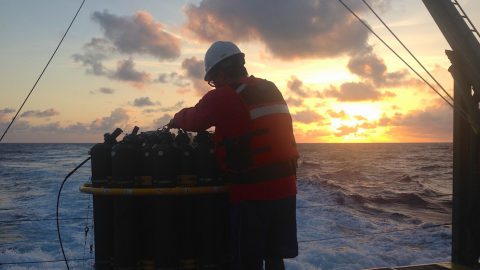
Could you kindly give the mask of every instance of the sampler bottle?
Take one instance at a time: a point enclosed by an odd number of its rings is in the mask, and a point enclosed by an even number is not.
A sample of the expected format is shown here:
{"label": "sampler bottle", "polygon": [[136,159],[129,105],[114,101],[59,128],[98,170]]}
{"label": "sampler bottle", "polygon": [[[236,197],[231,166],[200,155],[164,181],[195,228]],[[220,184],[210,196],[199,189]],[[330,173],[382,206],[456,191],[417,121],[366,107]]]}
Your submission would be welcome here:
{"label": "sampler bottle", "polygon": [[95,144],[90,150],[89,153],[91,157],[91,164],[92,182],[93,186],[102,186],[106,185],[112,176],[111,155],[111,151],[113,146],[117,143],[116,138],[123,132],[120,128],[116,128],[114,132],[110,133],[106,133],[104,136],[104,142]]}
{"label": "sampler bottle", "polygon": [[153,157],[154,153],[153,151],[153,147],[158,141],[158,135],[156,131],[149,131],[147,132],[142,132],[139,136],[141,144],[140,149],[141,160],[140,171],[137,181],[140,186],[152,186],[153,164]]}
{"label": "sampler bottle", "polygon": [[[113,261],[114,269],[133,269],[141,258],[140,241],[141,237],[139,228],[141,228],[139,223],[140,215],[138,208],[138,200],[133,196],[115,196],[113,200],[114,211],[114,220],[113,233],[114,237],[113,246],[114,252]],[[139,128],[135,127],[131,134],[126,135],[121,142],[112,148],[112,181],[115,187],[133,188],[135,184],[135,178],[140,175],[140,165],[141,157],[140,152],[141,142],[139,136],[137,135]]]}
{"label": "sampler bottle", "polygon": [[165,129],[160,131],[158,135],[158,142],[152,148],[152,182],[154,186],[159,187],[172,187],[176,185],[176,179],[178,164],[176,151],[174,147],[174,136],[169,130]]}
{"label": "sampler bottle", "polygon": [[[95,244],[95,268],[101,270],[106,270],[111,268],[111,259],[114,253],[113,248],[113,232],[112,228],[114,225],[113,218],[113,199],[109,196],[93,195],[93,202],[94,228],[95,234],[94,238]],[[111,179],[112,175],[111,158],[111,151],[113,146],[117,143],[116,138],[123,132],[119,127],[113,132],[104,134],[104,142],[96,144],[90,150],[91,161],[92,185],[95,187],[105,187]]]}
{"label": "sampler bottle", "polygon": [[120,143],[116,144],[112,149],[111,155],[112,157],[112,180],[114,186],[127,187],[132,187],[135,183],[135,177],[140,175],[140,163],[141,159],[140,144],[139,138],[137,135],[139,128],[135,127],[131,134],[127,134]]}
{"label": "sampler bottle", "polygon": [[217,184],[218,172],[218,168],[215,156],[214,149],[214,145],[212,137],[212,134],[207,131],[202,131],[197,133],[197,134],[194,138],[195,149],[194,150],[195,166],[195,170],[197,177],[197,184],[202,186],[209,185]]}
{"label": "sampler bottle", "polygon": [[191,141],[188,133],[183,131],[184,130],[179,130],[177,135],[175,139],[175,143],[178,160],[178,167],[177,177],[180,185],[187,186],[191,186],[196,184],[195,165],[195,161],[194,152],[192,146],[190,145]]}

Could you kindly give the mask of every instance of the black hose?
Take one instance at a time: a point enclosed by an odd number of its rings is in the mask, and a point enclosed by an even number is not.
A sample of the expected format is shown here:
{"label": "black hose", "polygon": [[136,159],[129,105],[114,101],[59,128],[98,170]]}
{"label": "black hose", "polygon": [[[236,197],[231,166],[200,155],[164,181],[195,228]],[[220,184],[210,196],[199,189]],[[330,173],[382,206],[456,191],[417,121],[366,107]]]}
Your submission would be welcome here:
{"label": "black hose", "polygon": [[74,173],[88,161],[89,161],[91,157],[89,157],[82,162],[69,173],[67,175],[61,184],[60,188],[59,189],[57,197],[56,210],[56,220],[57,232],[60,245],[64,260],[66,264],[68,270],[70,269],[68,263],[64,250],[60,232],[59,219],[59,204],[61,192],[64,185],[68,178]]}

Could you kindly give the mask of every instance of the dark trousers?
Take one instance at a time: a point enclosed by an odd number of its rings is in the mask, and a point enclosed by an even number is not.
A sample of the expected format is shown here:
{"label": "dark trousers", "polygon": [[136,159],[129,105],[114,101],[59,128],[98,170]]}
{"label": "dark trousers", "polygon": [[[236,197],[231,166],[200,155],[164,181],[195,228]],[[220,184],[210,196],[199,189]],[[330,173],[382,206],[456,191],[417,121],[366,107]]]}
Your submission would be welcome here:
{"label": "dark trousers", "polygon": [[246,201],[232,204],[230,214],[231,214],[232,260],[232,270],[251,270],[262,269],[265,261],[265,268],[274,270],[279,269],[284,269],[283,258],[292,258],[298,256],[298,250],[296,224],[296,197],[290,197],[284,199],[269,201]]}

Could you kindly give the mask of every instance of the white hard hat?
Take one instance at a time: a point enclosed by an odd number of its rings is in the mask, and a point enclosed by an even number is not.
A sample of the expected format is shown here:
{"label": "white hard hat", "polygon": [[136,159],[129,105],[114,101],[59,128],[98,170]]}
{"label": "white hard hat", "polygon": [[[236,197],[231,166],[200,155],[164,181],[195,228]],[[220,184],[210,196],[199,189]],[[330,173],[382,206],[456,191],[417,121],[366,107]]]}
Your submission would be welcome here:
{"label": "white hard hat", "polygon": [[237,46],[233,43],[229,41],[215,41],[210,47],[207,51],[205,55],[204,61],[205,67],[205,75],[204,80],[208,81],[209,72],[211,71],[214,66],[223,60],[231,56],[239,54],[243,54]]}

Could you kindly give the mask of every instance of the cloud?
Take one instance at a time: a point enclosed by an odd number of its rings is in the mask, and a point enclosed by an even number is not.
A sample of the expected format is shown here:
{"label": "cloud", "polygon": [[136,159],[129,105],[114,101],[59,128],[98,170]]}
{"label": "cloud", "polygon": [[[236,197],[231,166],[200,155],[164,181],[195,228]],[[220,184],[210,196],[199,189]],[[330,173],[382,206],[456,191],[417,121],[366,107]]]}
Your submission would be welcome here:
{"label": "cloud", "polygon": [[337,131],[334,135],[338,137],[342,137],[350,134],[355,133],[357,132],[358,128],[357,126],[350,126],[344,125],[337,128],[338,132]]}
{"label": "cloud", "polygon": [[185,101],[180,101],[169,107],[164,107],[155,109],[151,108],[149,108],[142,111],[145,113],[163,112],[176,112],[182,108],[183,108],[184,102]]}
{"label": "cloud", "polygon": [[332,110],[328,110],[327,112],[330,117],[334,118],[338,118],[342,119],[347,117],[347,115],[344,110],[337,112],[336,112]]}
{"label": "cloud", "polygon": [[172,83],[177,86],[181,87],[185,87],[189,85],[189,84],[186,80],[185,76],[182,75],[177,73],[178,72],[172,72],[170,73],[165,73],[159,74],[156,80],[156,82],[163,83]]}
{"label": "cloud", "polygon": [[[34,142],[46,142],[50,143],[67,142],[84,142],[103,141],[103,135],[104,131],[95,132],[89,129],[89,125],[84,123],[77,123],[66,125],[61,125],[60,122],[54,122],[43,124],[39,124],[33,125],[26,121],[19,119],[14,124],[5,138],[6,142],[25,142],[29,143]],[[6,123],[0,121],[0,129],[3,129]]]}
{"label": "cloud", "polygon": [[103,60],[107,58],[105,55],[99,54],[89,53],[85,53],[87,54],[75,54],[74,53],[73,58],[75,62],[79,62],[88,69],[86,69],[87,74],[91,74],[99,76],[106,74],[106,71],[102,61]]}
{"label": "cloud", "polygon": [[186,72],[187,77],[195,79],[198,79],[203,80],[204,74],[204,64],[203,60],[199,60],[195,57],[190,57],[192,58],[186,58],[182,63],[182,67]]}
{"label": "cloud", "polygon": [[387,72],[387,68],[383,60],[376,55],[372,53],[366,54],[359,54],[352,57],[347,65],[350,71],[355,74],[369,81],[378,87],[395,86],[405,85],[417,83],[419,82],[411,79],[408,75],[408,72],[405,70],[394,72]]}
{"label": "cloud", "polygon": [[[54,134],[58,135],[60,133],[66,134],[71,133],[83,133],[88,132],[88,125],[81,123],[77,123],[65,126],[61,126],[58,121],[44,124],[33,125],[26,121],[18,120],[20,121],[16,121],[11,130],[12,133],[22,132],[35,133],[43,133]],[[0,127],[4,124],[0,122]]]}
{"label": "cloud", "polygon": [[321,93],[310,88],[304,85],[303,81],[302,81],[295,76],[291,76],[290,80],[287,82],[287,86],[291,93],[292,93],[296,96],[302,98],[319,98],[323,97],[322,93]]}
{"label": "cloud", "polygon": [[[365,121],[354,128],[373,129],[380,127],[389,128],[388,133],[389,137],[395,140],[404,141],[452,141],[453,116],[453,112],[450,107],[443,105],[433,105],[420,110],[413,110],[406,113],[402,113],[396,112],[390,115],[384,114],[378,121]],[[337,134],[347,134],[348,128],[346,128]],[[350,127],[351,134],[354,127]]]}
{"label": "cloud", "polygon": [[318,140],[321,140],[322,137],[327,137],[332,135],[331,131],[323,128],[314,127],[313,129],[307,129],[307,130],[299,128],[294,129],[295,136],[295,140],[298,142],[309,143],[318,143]]}
{"label": "cloud", "polygon": [[139,107],[152,106],[153,106],[157,103],[152,102],[149,97],[139,97],[141,98],[136,98],[133,102],[133,106]]}
{"label": "cloud", "polygon": [[295,136],[297,142],[310,142],[317,143],[319,138],[332,135],[330,134],[332,133],[328,130],[314,128],[316,129],[304,130],[300,129],[296,129],[294,130]]}
{"label": "cloud", "polygon": [[[86,142],[99,141],[103,140],[102,134],[113,131],[117,127],[125,129],[130,119],[128,112],[122,108],[116,108],[107,116],[99,118],[93,121],[84,123],[78,122],[71,124],[63,125],[58,121],[42,124],[32,124],[22,118],[17,120],[12,127],[6,139],[10,142],[63,142],[67,141],[72,142]],[[0,129],[4,129],[9,123],[0,119]]]}
{"label": "cloud", "polygon": [[75,62],[80,62],[84,66],[88,68],[86,70],[87,74],[91,74],[99,76],[104,75],[108,73],[106,69],[103,64],[104,60],[108,59],[108,55],[115,49],[110,46],[107,40],[99,38],[92,38],[90,42],[84,45],[83,47],[85,51],[83,54],[75,54],[72,56]]}
{"label": "cloud", "polygon": [[184,105],[184,101],[180,101],[178,102],[173,105],[169,107],[165,107],[161,109],[161,111],[166,112],[173,111],[177,111],[181,109]]}
{"label": "cloud", "polygon": [[297,112],[294,114],[292,116],[295,121],[308,124],[310,123],[317,122],[322,122],[325,118],[317,112],[309,109],[308,109],[301,111]]}
{"label": "cloud", "polygon": [[145,11],[138,11],[133,17],[123,17],[112,14],[105,10],[102,12],[94,12],[92,18],[95,22],[99,23],[102,28],[106,39],[112,42],[120,53],[131,54],[148,54],[153,56],[160,60],[169,60],[177,58],[180,54],[180,39],[165,31],[164,26],[155,20],[152,15]]}
{"label": "cloud", "polygon": [[303,99],[299,98],[289,97],[286,99],[286,103],[290,106],[289,107],[291,106],[296,107],[301,107],[303,104]]}
{"label": "cloud", "polygon": [[112,94],[116,91],[114,89],[105,87],[101,87],[103,88],[98,89],[98,92],[105,94]]}
{"label": "cloud", "polygon": [[92,131],[105,132],[109,132],[115,129],[116,127],[123,126],[127,123],[130,118],[127,111],[125,109],[121,108],[117,108],[112,111],[110,115],[93,121],[90,123],[89,128]]}
{"label": "cloud", "polygon": [[112,78],[124,81],[132,82],[142,84],[146,83],[150,81],[150,74],[142,71],[135,70],[135,64],[132,58],[130,58],[125,60],[117,62],[117,69],[111,76]]}
{"label": "cloud", "polygon": [[320,137],[327,136],[331,135],[330,131],[325,130],[321,129],[314,129],[312,130],[308,130],[306,133],[307,137],[314,138]]}
{"label": "cloud", "polygon": [[359,115],[354,115],[354,118],[358,121],[364,121],[368,119],[363,116]]}
{"label": "cloud", "polygon": [[384,98],[394,96],[394,93],[390,92],[383,93],[377,90],[370,84],[362,82],[349,82],[341,85],[339,90],[333,86],[328,89],[324,90],[323,94],[327,97],[331,97],[335,98],[339,101],[375,101],[380,100]]}
{"label": "cloud", "polygon": [[378,127],[377,123],[364,122],[357,127],[359,127],[363,129],[373,129]]}
{"label": "cloud", "polygon": [[[138,11],[134,16],[126,17],[118,16],[105,11],[101,12],[93,12],[92,19],[100,25],[104,33],[104,37],[98,38],[92,38],[88,43],[83,46],[83,53],[78,53],[73,55],[73,60],[85,67],[87,74],[101,76],[105,76],[109,78],[132,83],[138,86],[151,82],[149,73],[141,71],[135,70],[133,58],[134,54],[148,55],[153,56],[160,60],[172,60],[180,57],[180,40],[176,37],[166,32],[163,25],[155,20],[147,11]],[[104,65],[104,61],[114,58],[119,54],[129,55],[129,59],[119,61],[116,69]]]}
{"label": "cloud", "polygon": [[[9,115],[17,111],[15,109],[7,108],[2,108],[4,109],[0,109],[0,127],[3,121],[5,121],[5,123],[8,121],[9,122],[11,121],[11,117]],[[8,124],[7,122],[7,124],[5,124],[5,128],[2,127],[0,130],[4,130]]]}
{"label": "cloud", "polygon": [[421,110],[414,110],[404,114],[397,113],[393,116],[389,117],[384,116],[379,123],[383,125],[394,126],[391,130],[391,135],[397,137],[402,136],[416,139],[421,138],[428,139],[431,141],[443,141],[452,139],[453,121],[453,112],[451,108],[445,105],[438,106],[431,106]]}
{"label": "cloud", "polygon": [[[151,75],[148,73],[143,71],[139,71],[135,69],[135,63],[132,57],[127,59],[118,61],[117,66],[115,70],[109,69],[103,65],[103,60],[109,58],[103,54],[87,52],[84,54],[75,54],[73,57],[75,62],[81,62],[83,66],[87,68],[86,70],[87,74],[90,74],[98,76],[104,76],[113,79],[133,83],[140,86],[151,81],[150,79]],[[91,91],[90,93],[94,94],[95,92],[99,92],[105,94],[111,94],[115,91],[109,88],[102,88],[96,91]]]}
{"label": "cloud", "polygon": [[0,109],[0,115],[13,113],[17,111],[15,109],[7,108],[2,108],[4,109]]}
{"label": "cloud", "polygon": [[195,91],[200,95],[203,95],[208,89],[207,85],[203,79],[204,75],[204,64],[203,60],[199,60],[195,57],[190,57],[192,58],[187,58],[183,60],[181,67],[184,73],[186,78],[188,78],[191,82]]}
{"label": "cloud", "polygon": [[[238,41],[259,40],[263,42],[268,49],[274,56],[284,59],[319,57],[333,57],[343,54],[353,54],[366,51],[369,47],[367,41],[369,33],[367,29],[362,25],[337,1],[287,0],[283,1],[271,0],[262,1],[250,0],[234,0],[230,1],[216,0],[202,0],[198,5],[192,4],[187,5],[185,9],[187,20],[185,27],[195,37],[202,41],[211,42],[218,40],[231,40]],[[365,6],[356,1],[346,1],[351,8],[358,12],[364,10]],[[381,1],[372,1],[373,5]]]}
{"label": "cloud", "polygon": [[114,94],[115,90],[115,89],[110,88],[106,87],[101,87],[101,88],[94,90],[90,91],[90,94],[101,93],[101,94],[105,94],[109,95],[110,94]]}
{"label": "cloud", "polygon": [[169,123],[169,121],[173,118],[172,115],[165,113],[167,114],[162,115],[161,117],[154,120],[154,125],[159,128],[164,126]]}
{"label": "cloud", "polygon": [[176,91],[182,94],[190,91],[188,88],[190,85],[199,95],[203,95],[206,91],[208,89],[203,79],[204,73],[204,65],[203,60],[199,60],[195,57],[191,57],[183,60],[181,64],[181,74],[177,73],[178,72],[164,73],[160,74],[156,80],[156,82],[163,83],[171,83],[182,88],[182,89]]}
{"label": "cloud", "polygon": [[54,116],[59,114],[59,112],[52,108],[42,111],[40,110],[31,110],[23,112],[20,116],[23,117],[29,117],[42,118],[46,118]]}
{"label": "cloud", "polygon": [[287,83],[287,87],[294,93],[298,96],[303,97],[308,97],[307,91],[303,88],[303,82],[296,77],[295,76],[291,76],[291,78]]}

